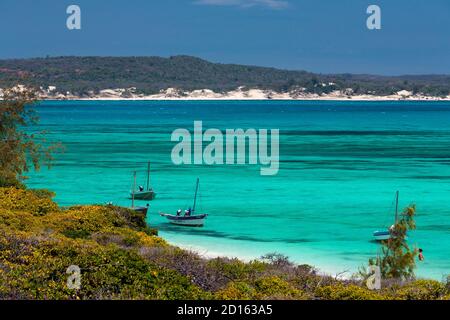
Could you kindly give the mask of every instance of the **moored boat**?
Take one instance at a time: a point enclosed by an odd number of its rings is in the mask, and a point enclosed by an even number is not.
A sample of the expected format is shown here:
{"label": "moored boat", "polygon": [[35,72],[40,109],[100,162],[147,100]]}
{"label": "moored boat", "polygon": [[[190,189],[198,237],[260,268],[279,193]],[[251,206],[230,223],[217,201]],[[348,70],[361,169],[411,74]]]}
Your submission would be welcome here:
{"label": "moored boat", "polygon": [[391,237],[391,233],[388,229],[387,231],[375,231],[373,234],[374,237],[376,241],[385,241],[390,239]]}
{"label": "moored boat", "polygon": [[149,191],[145,191],[139,192],[141,191],[136,191],[134,196],[136,200],[150,200],[148,201],[154,200],[156,195],[154,191],[152,190],[147,190]]}
{"label": "moored boat", "polygon": [[[394,230],[395,226],[398,222],[398,215],[399,195],[399,191],[396,192],[395,201],[395,221],[394,223],[389,229],[385,230],[378,230],[374,232],[373,231],[373,236],[376,241],[386,241],[392,238],[395,238]],[[407,239],[407,238],[408,237],[404,238]]]}
{"label": "moored boat", "polygon": [[203,226],[208,215],[206,214],[195,214],[197,201],[197,197],[199,185],[199,180],[197,177],[196,191],[195,189],[194,201],[192,210],[190,209],[186,210],[184,216],[181,215],[181,210],[178,210],[176,215],[164,213],[159,214],[164,217],[171,223],[177,225],[184,226],[188,226],[199,227]]}
{"label": "moored boat", "polygon": [[130,198],[134,197],[135,200],[148,200],[150,201],[155,199],[156,195],[154,191],[150,186],[150,162],[148,162],[147,175],[147,187],[145,190],[142,186],[138,188],[140,189],[136,190],[136,185],[133,186],[133,189],[130,193]]}
{"label": "moored boat", "polygon": [[[146,216],[148,212],[150,205],[148,204],[145,206],[135,206],[135,194],[133,190],[131,195],[132,204],[130,208],[128,208],[138,213],[141,213],[145,215]],[[135,191],[136,183],[136,172],[134,172],[134,178],[133,189]]]}
{"label": "moored boat", "polygon": [[138,213],[141,213],[145,215],[146,216],[148,212],[149,206],[148,204],[147,206],[143,207],[131,207],[130,209]]}
{"label": "moored boat", "polygon": [[170,223],[183,226],[197,226],[199,227],[204,225],[207,214],[202,214],[191,216],[180,216],[162,213],[161,212],[161,216],[166,217]]}

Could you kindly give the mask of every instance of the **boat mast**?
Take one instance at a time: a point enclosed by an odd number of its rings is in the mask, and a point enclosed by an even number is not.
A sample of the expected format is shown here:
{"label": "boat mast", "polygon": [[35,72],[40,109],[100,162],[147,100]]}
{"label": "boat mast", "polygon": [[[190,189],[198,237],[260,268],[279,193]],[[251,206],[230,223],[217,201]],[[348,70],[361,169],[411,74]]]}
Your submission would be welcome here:
{"label": "boat mast", "polygon": [[148,162],[147,177],[147,190],[151,190],[149,189],[150,183],[150,162]]}
{"label": "boat mast", "polygon": [[196,204],[196,200],[198,191],[199,183],[199,178],[197,178],[196,188],[195,193],[194,199],[193,210],[191,211],[195,212]]}
{"label": "boat mast", "polygon": [[136,171],[134,171],[134,181],[133,185],[132,198],[132,208],[134,208],[135,191],[136,187]]}
{"label": "boat mast", "polygon": [[395,224],[399,223],[398,222],[398,213],[399,197],[399,191],[397,191],[396,194],[396,204],[395,219]]}

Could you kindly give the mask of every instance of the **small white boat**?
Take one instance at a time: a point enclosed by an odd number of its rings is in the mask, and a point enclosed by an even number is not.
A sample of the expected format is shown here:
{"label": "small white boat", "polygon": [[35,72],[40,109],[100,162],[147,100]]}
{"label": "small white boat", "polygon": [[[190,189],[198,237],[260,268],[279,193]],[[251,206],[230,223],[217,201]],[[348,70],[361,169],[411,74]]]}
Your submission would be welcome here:
{"label": "small white boat", "polygon": [[[373,236],[376,241],[386,241],[394,237],[393,231],[395,227],[395,226],[398,222],[398,215],[399,195],[399,191],[396,192],[395,203],[396,201],[395,210],[395,221],[394,223],[389,229],[385,230],[378,230],[373,233]],[[404,238],[407,239],[407,238],[408,237]]]}
{"label": "small white boat", "polygon": [[184,226],[199,227],[203,226],[208,215],[206,214],[195,214],[196,206],[196,202],[198,191],[199,183],[199,179],[197,178],[196,190],[195,191],[193,208],[185,211],[188,213],[183,216],[181,215],[181,211],[179,210],[176,215],[164,213],[159,214],[164,217],[171,223],[177,225]]}
{"label": "small white boat", "polygon": [[166,217],[169,221],[170,223],[183,226],[193,226],[200,227],[204,225],[207,214],[202,214],[191,216],[180,216],[162,213],[159,215]]}
{"label": "small white boat", "polygon": [[373,234],[374,237],[376,241],[385,241],[390,239],[391,237],[391,233],[388,229],[388,231],[375,231]]}

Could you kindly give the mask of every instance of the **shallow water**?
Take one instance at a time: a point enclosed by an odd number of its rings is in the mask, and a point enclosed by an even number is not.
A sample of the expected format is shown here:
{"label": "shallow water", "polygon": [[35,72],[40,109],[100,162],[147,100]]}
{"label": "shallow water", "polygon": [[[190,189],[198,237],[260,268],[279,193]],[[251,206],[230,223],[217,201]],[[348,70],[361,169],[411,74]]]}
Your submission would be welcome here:
{"label": "shallow water", "polygon": [[[30,187],[51,189],[57,192],[56,200],[62,205],[101,203],[112,201],[116,204],[129,206],[128,193],[132,185],[132,171],[138,168],[138,184],[145,184],[145,170],[148,159],[152,162],[151,183],[158,195],[152,204],[147,223],[159,229],[162,236],[173,243],[198,249],[207,254],[220,253],[253,259],[265,253],[276,251],[287,255],[297,262],[312,264],[327,272],[354,271],[379,252],[379,246],[371,240],[372,231],[388,227],[394,220],[394,192],[400,190],[400,206],[404,207],[411,203],[418,204],[417,231],[410,235],[410,244],[424,249],[426,261],[418,264],[417,275],[441,279],[450,269],[450,102],[354,102],[230,101],[152,102],[148,101],[96,102],[66,102],[44,102],[37,107],[41,122],[38,129],[50,130],[49,140],[62,142],[67,150],[58,156],[52,169],[33,173],[27,183]],[[171,132],[178,127],[193,130],[193,120],[202,120],[204,129],[255,128],[280,129],[280,170],[277,176],[260,176],[260,166],[236,165],[207,166],[197,165],[174,166],[169,155],[175,143],[170,141]],[[210,214],[205,228],[189,229],[168,225],[158,212],[172,212],[191,205],[196,177],[201,177],[199,210]]]}

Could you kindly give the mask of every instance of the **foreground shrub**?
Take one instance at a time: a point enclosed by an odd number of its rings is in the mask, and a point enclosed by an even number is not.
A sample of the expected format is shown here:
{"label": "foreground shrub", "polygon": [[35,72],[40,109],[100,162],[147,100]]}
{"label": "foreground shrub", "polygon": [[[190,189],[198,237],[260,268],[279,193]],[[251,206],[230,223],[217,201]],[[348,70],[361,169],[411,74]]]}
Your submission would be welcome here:
{"label": "foreground shrub", "polygon": [[64,211],[49,214],[42,218],[42,223],[44,227],[60,233],[69,238],[76,239],[87,239],[91,238],[99,240],[103,245],[108,244],[108,239],[111,239],[113,243],[120,244],[124,246],[142,246],[165,245],[165,241],[158,237],[154,236],[155,232],[152,232],[147,226],[145,222],[145,216],[140,214],[136,215],[128,209],[124,208],[97,206],[77,206]]}
{"label": "foreground shrub", "polygon": [[43,196],[43,193],[36,193],[32,191],[22,189],[10,188],[0,188],[0,208],[7,209],[13,211],[26,211],[36,216],[41,216],[46,214],[50,212],[57,212],[58,208],[57,204],[52,201],[50,197]]}
{"label": "foreground shrub", "polygon": [[308,297],[302,291],[296,288],[292,285],[286,281],[278,277],[271,276],[259,279],[255,282],[256,294],[256,299],[284,299],[282,300],[291,299],[305,299]]}
{"label": "foreground shrub", "polygon": [[382,300],[384,297],[376,292],[351,284],[346,285],[342,283],[335,283],[334,285],[322,286],[318,287],[315,291],[315,296],[321,299],[328,300]]}
{"label": "foreground shrub", "polygon": [[251,300],[255,298],[256,294],[256,290],[248,284],[244,282],[230,282],[224,289],[220,290],[215,294],[215,298],[221,300]]}
{"label": "foreground shrub", "polygon": [[401,288],[396,292],[396,296],[401,299],[410,300],[436,300],[442,298],[447,292],[445,285],[437,281],[431,280],[418,280],[413,282],[412,282]]}
{"label": "foreground shrub", "polygon": [[237,281],[230,282],[226,287],[216,293],[215,298],[226,300],[273,300],[280,299],[284,300],[299,299],[306,299],[308,296],[302,291],[296,288],[286,281],[278,277],[272,276],[268,277],[265,277],[258,279],[252,283]]}
{"label": "foreground shrub", "polygon": [[219,271],[227,278],[234,281],[239,280],[253,280],[269,268],[266,263],[255,260],[248,263],[245,263],[237,259],[217,258],[209,261],[209,266]]}
{"label": "foreground shrub", "polygon": [[161,266],[175,270],[181,274],[189,277],[194,284],[205,290],[214,292],[224,287],[230,280],[221,272],[210,266],[209,261],[199,256],[197,253],[170,246],[148,247],[148,246],[140,249],[140,254],[147,259]]}
{"label": "foreground shrub", "polygon": [[287,267],[292,267],[294,264],[290,261],[288,257],[282,254],[274,252],[275,253],[269,253],[261,257],[261,260],[269,263],[276,267],[280,268]]}
{"label": "foreground shrub", "polygon": [[[1,281],[0,298],[41,299],[198,299],[207,298],[208,294],[192,284],[188,278],[174,271],[152,264],[141,257],[136,251],[121,249],[114,245],[104,247],[89,241],[53,239],[47,239],[43,241],[36,239],[31,241],[26,237],[4,235],[0,239],[0,259],[5,267],[0,274]],[[66,270],[69,265],[78,265],[81,269],[81,290],[70,290],[66,285],[68,277]]]}
{"label": "foreground shrub", "polygon": [[37,197],[40,198],[44,198],[51,199],[55,197],[56,195],[55,193],[49,190],[45,189],[27,189]]}

